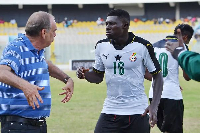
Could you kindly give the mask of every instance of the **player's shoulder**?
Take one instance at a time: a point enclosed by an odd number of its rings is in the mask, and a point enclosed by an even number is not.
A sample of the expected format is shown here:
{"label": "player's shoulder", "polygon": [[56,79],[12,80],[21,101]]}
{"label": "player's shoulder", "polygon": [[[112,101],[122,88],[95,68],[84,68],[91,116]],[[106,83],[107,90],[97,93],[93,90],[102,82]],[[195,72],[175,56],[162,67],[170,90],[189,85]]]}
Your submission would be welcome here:
{"label": "player's shoulder", "polygon": [[147,40],[141,37],[137,36],[135,36],[134,41],[135,42],[142,44],[147,47],[147,46],[151,46],[152,48],[152,44]]}
{"label": "player's shoulder", "polygon": [[178,40],[178,38],[174,35],[168,35],[165,39],[168,41],[173,42],[177,42]]}
{"label": "player's shoulder", "polygon": [[165,48],[165,43],[168,41],[165,39],[161,39],[163,40],[160,40],[152,44],[154,48],[155,47],[160,48]]}
{"label": "player's shoulder", "polygon": [[99,45],[103,43],[110,43],[110,40],[107,38],[97,41],[95,48],[96,50],[97,45]]}
{"label": "player's shoulder", "polygon": [[172,35],[169,35],[165,37],[165,38],[154,43],[153,42],[153,47],[161,48],[165,48],[165,45],[167,41],[173,42],[177,42],[178,40],[176,36]]}

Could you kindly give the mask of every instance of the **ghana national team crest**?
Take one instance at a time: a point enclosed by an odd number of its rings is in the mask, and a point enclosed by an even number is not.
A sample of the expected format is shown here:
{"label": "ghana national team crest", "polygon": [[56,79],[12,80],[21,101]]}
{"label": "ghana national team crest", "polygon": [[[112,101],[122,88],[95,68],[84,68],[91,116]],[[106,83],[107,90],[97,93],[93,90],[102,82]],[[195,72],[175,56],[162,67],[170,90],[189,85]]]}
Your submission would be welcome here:
{"label": "ghana national team crest", "polygon": [[136,53],[134,53],[129,57],[131,58],[129,58],[131,62],[135,62],[137,60]]}

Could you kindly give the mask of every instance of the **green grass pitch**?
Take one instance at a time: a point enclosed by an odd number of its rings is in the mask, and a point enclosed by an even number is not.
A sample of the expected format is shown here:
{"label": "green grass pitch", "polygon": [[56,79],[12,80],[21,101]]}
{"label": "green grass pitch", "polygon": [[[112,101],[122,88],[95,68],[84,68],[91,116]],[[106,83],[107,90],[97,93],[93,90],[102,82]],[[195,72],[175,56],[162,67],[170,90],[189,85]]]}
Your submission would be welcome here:
{"label": "green grass pitch", "polygon": [[[75,86],[74,93],[72,98],[69,102],[64,104],[60,102],[64,96],[57,95],[62,92],[63,83],[55,79],[51,78],[50,83],[51,81],[52,101],[52,109],[50,117],[47,120],[48,129],[48,133],[93,133],[95,126],[102,108],[104,100],[106,96],[106,85],[104,80],[101,84],[92,84],[84,80],[81,80],[77,78],[74,71],[66,71],[74,80]],[[200,133],[200,95],[200,83],[193,81],[184,81],[180,72],[180,84],[183,89],[182,94],[183,92],[184,103],[185,107],[184,116],[184,133]],[[146,93],[148,94],[149,87],[151,82],[145,80],[145,84],[144,82]],[[153,133],[160,133],[156,126],[150,131]]]}

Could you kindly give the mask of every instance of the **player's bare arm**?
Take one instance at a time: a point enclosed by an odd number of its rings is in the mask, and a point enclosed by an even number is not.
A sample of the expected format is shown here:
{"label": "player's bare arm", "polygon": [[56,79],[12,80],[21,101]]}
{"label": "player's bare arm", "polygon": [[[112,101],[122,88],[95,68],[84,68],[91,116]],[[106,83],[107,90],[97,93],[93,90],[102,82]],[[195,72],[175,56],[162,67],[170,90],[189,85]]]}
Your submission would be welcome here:
{"label": "player's bare arm", "polygon": [[[153,75],[153,84],[152,82],[153,86],[153,97],[152,101],[150,105],[151,107],[149,111],[150,115],[150,121],[152,121],[152,126],[154,126],[156,124],[157,120],[157,112],[158,106],[160,102],[161,97],[163,88],[163,79],[161,71],[160,73]],[[156,119],[153,118],[156,116]],[[152,115],[154,116],[151,116]]]}
{"label": "player's bare arm", "polygon": [[153,76],[153,98],[151,103],[147,108],[143,114],[143,116],[146,115],[149,111],[150,119],[149,117],[149,122],[151,127],[155,127],[154,126],[157,122],[157,114],[158,106],[160,102],[162,92],[163,88],[163,78],[161,73],[159,73],[154,75]]}
{"label": "player's bare arm", "polygon": [[147,68],[145,71],[145,73],[144,78],[150,81],[152,81],[152,76],[148,70]]}
{"label": "player's bare arm", "polygon": [[0,82],[2,82],[9,85],[13,86],[13,87],[21,89],[24,93],[24,95],[25,95],[29,105],[32,106],[33,109],[35,109],[35,105],[38,109],[39,108],[38,99],[39,101],[39,102],[43,103],[43,101],[41,97],[38,92],[39,91],[43,90],[45,88],[43,87],[39,87],[35,85],[30,84],[30,83],[23,79],[17,76],[13,73],[11,68],[9,66],[5,65],[0,65]]}
{"label": "player's bare arm", "polygon": [[182,68],[183,72],[183,76],[186,81],[190,81],[191,80],[188,75],[187,75],[183,69]]}
{"label": "player's bare arm", "polygon": [[78,68],[76,73],[78,78],[81,79],[86,79],[88,82],[93,83],[97,83],[97,84],[102,82],[104,77],[104,72],[96,72],[93,70],[86,69],[83,67],[79,67],[81,68]]}

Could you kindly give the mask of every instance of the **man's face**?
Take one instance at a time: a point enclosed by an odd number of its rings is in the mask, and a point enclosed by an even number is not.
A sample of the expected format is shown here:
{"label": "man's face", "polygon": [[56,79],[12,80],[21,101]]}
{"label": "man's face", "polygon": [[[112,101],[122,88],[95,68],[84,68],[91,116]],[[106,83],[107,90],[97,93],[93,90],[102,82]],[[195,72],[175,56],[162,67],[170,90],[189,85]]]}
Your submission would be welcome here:
{"label": "man's face", "polygon": [[51,26],[51,30],[50,28],[48,32],[47,30],[46,38],[47,46],[46,47],[50,46],[53,41],[54,41],[54,37],[56,36],[56,32],[57,28],[55,20],[52,18],[50,20]]}
{"label": "man's face", "polygon": [[114,40],[118,38],[123,35],[123,30],[124,32],[123,25],[124,25],[122,21],[123,20],[121,20],[116,16],[108,16],[106,20],[106,35],[108,39],[114,39]]}
{"label": "man's face", "polygon": [[191,39],[188,35],[183,35],[183,40],[185,44],[189,44],[189,43]]}

